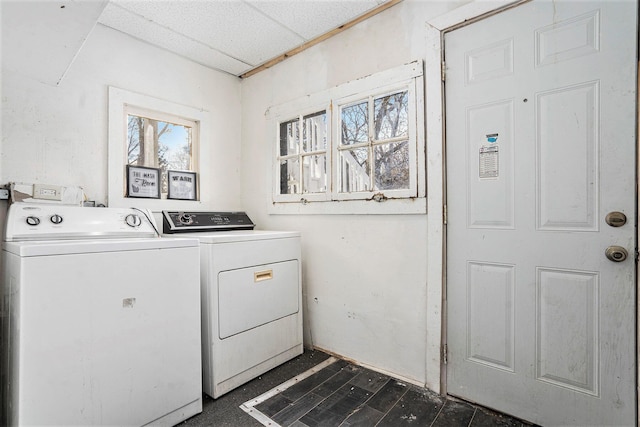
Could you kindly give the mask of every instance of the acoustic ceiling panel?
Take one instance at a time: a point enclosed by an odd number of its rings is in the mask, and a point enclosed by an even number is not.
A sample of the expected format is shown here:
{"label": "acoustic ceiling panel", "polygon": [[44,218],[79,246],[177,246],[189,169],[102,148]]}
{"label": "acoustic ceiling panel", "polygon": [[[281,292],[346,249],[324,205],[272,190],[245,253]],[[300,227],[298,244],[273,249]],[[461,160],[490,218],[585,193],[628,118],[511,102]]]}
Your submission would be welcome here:
{"label": "acoustic ceiling panel", "polygon": [[59,85],[66,72],[95,25],[108,0],[94,1],[82,1],[62,0],[53,2],[41,0],[39,1],[1,1],[2,15],[1,25],[2,31],[2,58],[3,66],[46,84]]}
{"label": "acoustic ceiling panel", "polygon": [[277,1],[247,0],[249,4],[305,39],[310,40],[334,29],[380,5],[385,0],[321,0],[281,0]]}

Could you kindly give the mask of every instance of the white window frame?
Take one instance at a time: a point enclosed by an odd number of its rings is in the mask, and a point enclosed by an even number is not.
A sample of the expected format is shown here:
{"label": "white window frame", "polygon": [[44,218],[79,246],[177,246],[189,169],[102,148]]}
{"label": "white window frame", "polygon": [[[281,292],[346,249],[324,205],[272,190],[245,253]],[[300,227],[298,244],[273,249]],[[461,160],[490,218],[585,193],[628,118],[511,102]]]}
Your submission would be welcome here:
{"label": "white window frame", "polygon": [[[334,184],[332,198],[336,200],[347,200],[370,199],[377,195],[389,198],[409,198],[418,196],[417,183],[417,140],[416,126],[418,113],[416,108],[415,79],[409,79],[399,84],[378,88],[373,91],[350,96],[337,100],[333,119],[335,132],[333,140],[334,145],[333,154],[334,162],[333,166],[334,176],[332,180]],[[341,145],[341,121],[342,109],[366,101],[369,108],[369,122],[371,118],[374,99],[404,91],[408,91],[408,111],[415,116],[409,118],[408,137],[401,140],[408,140],[410,170],[414,171],[409,175],[409,187],[405,189],[377,190],[352,192],[340,192],[342,175],[341,177],[340,164],[341,158],[340,151],[347,150],[350,146]],[[373,146],[390,143],[386,141],[381,143],[371,142],[371,131],[368,132],[369,142],[365,146]],[[368,158],[373,161],[370,149]],[[374,125],[370,121],[369,126]]]}
{"label": "white window frame", "polygon": [[[151,209],[156,212],[163,210],[193,210],[200,209],[210,201],[210,174],[201,159],[208,159],[210,154],[210,147],[202,141],[208,141],[210,137],[211,118],[208,111],[109,86],[108,183],[108,206],[115,207],[135,207]],[[130,198],[125,197],[126,185],[125,173],[128,162],[127,153],[127,117],[129,113],[179,124],[191,122],[198,124],[193,136],[192,149],[193,170],[198,173],[198,192],[201,200],[185,200]]]}
{"label": "white window frame", "polygon": [[[330,140],[331,134],[331,106],[327,104],[321,104],[319,105],[309,106],[299,109],[283,109],[275,115],[276,129],[276,141],[273,159],[275,159],[273,169],[274,179],[270,181],[273,183],[272,193],[275,202],[299,202],[306,203],[310,201],[325,201],[330,199],[331,171],[331,148],[330,141],[327,141],[327,145],[325,153],[326,157],[327,179],[327,189],[325,192],[311,193],[306,193],[302,192],[293,194],[284,194],[280,193],[280,161],[285,158],[294,157],[294,155],[288,155],[282,156],[280,153],[280,125],[295,119],[301,121],[305,116],[323,111],[325,111],[327,118],[327,136]],[[310,155],[316,152],[300,152],[296,155],[301,158],[306,155]],[[300,173],[301,181],[304,174]]]}
{"label": "white window frame", "polygon": [[[426,202],[426,175],[424,110],[424,85],[422,61],[415,61],[404,65],[380,72],[280,105],[271,107],[267,112],[270,140],[275,147],[273,151],[270,185],[272,199],[268,209],[270,214],[425,214],[427,209]],[[340,141],[340,107],[360,101],[399,92],[408,89],[410,116],[409,124],[410,180],[409,189],[387,190],[345,193],[339,192],[339,160],[338,145]],[[280,123],[324,109],[331,113],[327,158],[329,179],[327,194],[309,194],[281,195],[279,177]]]}

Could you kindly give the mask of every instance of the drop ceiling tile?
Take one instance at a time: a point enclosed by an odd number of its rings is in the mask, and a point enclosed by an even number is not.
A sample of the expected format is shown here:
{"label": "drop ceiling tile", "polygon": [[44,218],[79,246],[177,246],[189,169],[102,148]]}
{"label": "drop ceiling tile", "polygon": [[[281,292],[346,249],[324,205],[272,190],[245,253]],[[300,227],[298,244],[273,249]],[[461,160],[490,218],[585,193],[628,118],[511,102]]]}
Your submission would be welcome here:
{"label": "drop ceiling tile", "polygon": [[2,35],[2,59],[3,65],[46,84],[55,85],[59,84],[96,23],[98,17],[104,8],[107,0],[86,2],[80,1],[60,0],[55,2],[49,1],[2,1],[2,17],[1,21]]}
{"label": "drop ceiling tile", "polygon": [[291,29],[296,33],[309,40],[326,33],[360,16],[380,5],[384,0],[285,0],[272,1],[260,0],[246,0],[255,8]]}
{"label": "drop ceiling tile", "polygon": [[241,61],[253,65],[257,65],[305,42],[301,37],[249,5],[239,0],[213,1],[189,0],[178,1],[126,0],[113,0],[111,1],[157,24],[194,40],[198,40],[207,45]]}
{"label": "drop ceiling tile", "polygon": [[156,46],[160,47],[192,60],[208,67],[227,72],[234,75],[239,75],[253,67],[251,65],[238,60],[215,49],[208,45],[174,31],[154,21],[116,5],[111,2],[106,7],[99,19],[100,23],[107,26],[125,33]]}

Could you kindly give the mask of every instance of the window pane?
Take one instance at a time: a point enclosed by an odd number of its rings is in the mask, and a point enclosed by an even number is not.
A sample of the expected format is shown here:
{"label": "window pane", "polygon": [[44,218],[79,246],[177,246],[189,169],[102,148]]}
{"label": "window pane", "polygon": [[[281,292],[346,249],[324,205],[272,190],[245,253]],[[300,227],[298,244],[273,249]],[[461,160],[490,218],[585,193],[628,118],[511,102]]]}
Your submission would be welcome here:
{"label": "window pane", "polygon": [[296,119],[286,122],[280,123],[280,155],[284,156],[298,153],[298,146],[299,142],[298,133],[298,119]]}
{"label": "window pane", "polygon": [[375,99],[374,104],[374,133],[376,141],[390,138],[408,136],[408,92],[404,91],[396,94],[390,95]]}
{"label": "window pane", "polygon": [[326,155],[312,155],[303,157],[303,171],[304,175],[303,188],[303,193],[317,193],[326,192],[327,188],[327,178],[326,159]]}
{"label": "window pane", "polygon": [[133,165],[138,165],[143,166],[144,160],[143,156],[141,156],[141,149],[144,145],[144,119],[138,116],[128,115],[128,135],[127,152],[128,164]]}
{"label": "window pane", "polygon": [[326,150],[327,142],[327,122],[326,111],[316,113],[303,117],[303,150],[306,152],[322,150]]}
{"label": "window pane", "polygon": [[166,170],[194,170],[192,151],[193,147],[192,134],[192,127],[129,114],[127,118],[128,124],[127,147],[128,164],[133,165],[151,167],[157,167],[161,169],[161,192],[165,195],[168,191]]}
{"label": "window pane", "polygon": [[341,113],[341,131],[342,135],[341,140],[341,145],[351,145],[361,143],[366,143],[368,140],[368,104],[366,101],[361,103],[342,108]]}
{"label": "window pane", "polygon": [[374,147],[375,167],[374,175],[375,177],[375,190],[380,190],[403,189],[409,188],[410,182],[409,175],[410,165],[408,140],[395,143],[379,145]]}
{"label": "window pane", "polygon": [[192,138],[192,129],[189,127],[163,122],[157,122],[158,131],[159,151],[158,155],[161,166],[166,165],[167,169],[176,170],[191,170]]}
{"label": "window pane", "polygon": [[280,194],[300,194],[300,177],[299,158],[294,158],[280,161]]}
{"label": "window pane", "polygon": [[340,165],[341,182],[340,189],[341,192],[347,192],[368,191],[370,186],[368,152],[368,148],[363,147],[350,150],[344,150],[339,153],[341,158]]}

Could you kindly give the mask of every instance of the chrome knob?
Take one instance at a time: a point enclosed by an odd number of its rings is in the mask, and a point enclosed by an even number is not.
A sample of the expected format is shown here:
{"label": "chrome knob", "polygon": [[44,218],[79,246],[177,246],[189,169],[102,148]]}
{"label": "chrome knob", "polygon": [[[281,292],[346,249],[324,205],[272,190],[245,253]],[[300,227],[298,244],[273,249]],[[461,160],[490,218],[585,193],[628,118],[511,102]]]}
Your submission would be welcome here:
{"label": "chrome knob", "polygon": [[40,224],[40,220],[38,217],[32,216],[28,216],[26,219],[26,223],[31,226],[36,226]]}
{"label": "chrome knob", "polygon": [[182,214],[179,216],[179,220],[181,224],[189,225],[193,223],[193,219],[192,215],[188,214]]}
{"label": "chrome knob", "polygon": [[620,246],[609,246],[605,252],[606,257],[610,260],[614,262],[621,262],[627,259],[628,253],[626,249]]}
{"label": "chrome knob", "polygon": [[142,222],[140,217],[134,214],[130,214],[125,217],[125,222],[128,226],[132,227],[136,227],[140,226]]}
{"label": "chrome knob", "polygon": [[63,220],[62,216],[58,215],[59,214],[55,214],[50,217],[50,221],[54,224],[60,224],[64,221]]}

